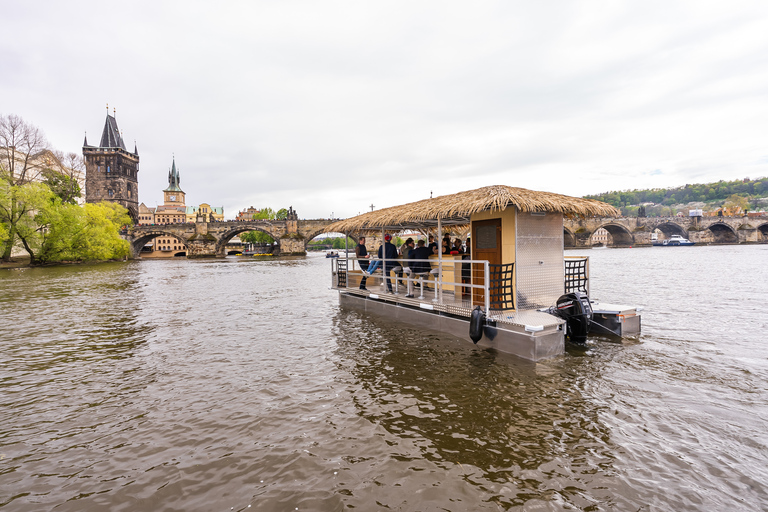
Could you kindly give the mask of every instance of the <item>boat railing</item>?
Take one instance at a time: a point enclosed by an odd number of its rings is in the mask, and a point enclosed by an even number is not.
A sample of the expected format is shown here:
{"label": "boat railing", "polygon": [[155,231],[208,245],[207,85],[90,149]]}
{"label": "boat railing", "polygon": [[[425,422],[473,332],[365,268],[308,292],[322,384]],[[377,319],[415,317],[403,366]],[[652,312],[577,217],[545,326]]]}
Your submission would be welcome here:
{"label": "boat railing", "polygon": [[579,291],[589,295],[589,256],[564,256],[564,293],[569,293]]}
{"label": "boat railing", "polygon": [[[411,299],[422,308],[429,309],[436,307],[462,309],[461,314],[467,314],[478,303],[484,307],[484,311],[502,311],[516,309],[515,301],[516,291],[513,286],[514,278],[514,264],[493,265],[487,260],[408,259],[407,263],[399,259],[394,267],[390,258],[387,266],[390,281],[395,293],[390,294],[368,293],[373,298],[385,298],[398,302],[408,302],[408,290],[414,290],[415,284],[421,282],[421,286],[434,285],[434,294],[425,297],[422,287],[419,296]],[[375,279],[384,287],[387,277],[383,274],[384,258],[341,258],[331,260],[332,288],[363,294],[349,277]],[[580,291],[589,295],[589,258],[582,256],[565,256],[564,261],[564,293]],[[469,265],[476,275],[482,273],[482,283],[462,282],[464,265]],[[406,267],[412,269],[415,263],[421,263],[430,270],[418,273],[405,271]],[[366,271],[373,262],[379,262],[378,268],[371,275]],[[398,285],[398,279],[406,282],[406,290],[401,292]],[[470,298],[467,302],[463,298],[465,290],[469,292]]]}
{"label": "boat railing", "polygon": [[[471,296],[474,290],[478,290],[486,311],[490,310],[492,297],[490,293],[492,270],[488,260],[469,260],[413,259],[409,258],[406,263],[399,259],[394,267],[391,259],[386,261],[390,281],[394,287],[394,298],[403,297],[418,284],[423,287],[430,285],[435,287],[433,297],[427,302],[422,287],[417,301],[423,308],[430,309],[430,306],[460,306],[464,303],[463,296],[466,289]],[[363,259],[353,258],[339,258],[331,262],[333,279],[332,288],[356,291],[355,287],[350,287],[350,276],[364,277],[378,279],[383,286],[388,276],[383,275],[385,260],[376,257]],[[462,281],[462,277],[464,265],[482,265],[483,284]],[[416,273],[413,269],[416,263],[422,264],[425,271]],[[378,265],[373,274],[368,274],[367,269],[378,261]],[[398,284],[398,280],[404,281],[406,289],[401,293]],[[450,275],[456,276],[458,273],[458,278],[446,279]],[[476,272],[481,268],[475,267]],[[379,294],[374,294],[377,299]]]}

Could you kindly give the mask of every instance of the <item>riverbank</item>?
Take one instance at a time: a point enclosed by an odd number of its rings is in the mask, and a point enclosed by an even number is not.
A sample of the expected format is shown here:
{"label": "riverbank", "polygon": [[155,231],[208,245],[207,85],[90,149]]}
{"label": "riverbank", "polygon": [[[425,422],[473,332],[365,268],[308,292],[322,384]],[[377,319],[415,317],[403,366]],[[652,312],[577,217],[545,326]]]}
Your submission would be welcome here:
{"label": "riverbank", "polygon": [[30,256],[20,256],[18,257],[11,257],[9,262],[0,261],[0,269],[6,269],[21,268],[30,266]]}
{"label": "riverbank", "polygon": [[0,261],[0,269],[34,268],[51,267],[65,266],[84,265],[96,264],[110,262],[117,262],[128,261],[123,259],[117,260],[100,260],[78,261],[73,261],[67,260],[33,265],[29,262],[31,261],[29,256],[19,256],[17,257],[12,257],[9,262]]}

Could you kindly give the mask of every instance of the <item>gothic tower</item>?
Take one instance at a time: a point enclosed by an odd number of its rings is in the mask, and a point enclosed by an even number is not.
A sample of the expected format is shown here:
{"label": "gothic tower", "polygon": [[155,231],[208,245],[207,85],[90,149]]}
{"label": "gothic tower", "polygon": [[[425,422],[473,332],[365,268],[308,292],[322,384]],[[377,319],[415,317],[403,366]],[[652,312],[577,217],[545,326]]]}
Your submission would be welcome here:
{"label": "gothic tower", "polygon": [[175,157],[174,157],[171,171],[169,171],[168,181],[169,185],[164,191],[164,205],[174,205],[176,204],[185,205],[185,193],[179,188],[180,181],[180,177],[175,164]]}
{"label": "gothic tower", "polygon": [[107,114],[106,120],[100,143],[98,147],[88,145],[87,137],[84,141],[83,152],[86,169],[86,203],[95,203],[103,201],[115,202],[127,208],[134,223],[138,223],[138,185],[139,157],[136,145],[133,153],[128,152],[117,126],[116,118]]}

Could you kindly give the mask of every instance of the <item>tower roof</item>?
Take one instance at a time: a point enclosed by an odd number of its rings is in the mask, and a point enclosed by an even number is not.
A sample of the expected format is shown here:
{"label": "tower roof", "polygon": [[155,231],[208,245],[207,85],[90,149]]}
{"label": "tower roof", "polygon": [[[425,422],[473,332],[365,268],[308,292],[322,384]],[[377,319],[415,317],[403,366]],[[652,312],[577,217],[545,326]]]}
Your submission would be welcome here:
{"label": "tower roof", "polygon": [[106,120],[99,147],[108,148],[120,148],[127,151],[124,142],[117,126],[116,119],[108,114]]}
{"label": "tower roof", "polygon": [[172,170],[169,172],[169,176],[168,178],[169,182],[169,186],[163,191],[172,192],[183,192],[179,186],[180,181],[180,177],[175,164],[175,157],[174,157],[172,166]]}

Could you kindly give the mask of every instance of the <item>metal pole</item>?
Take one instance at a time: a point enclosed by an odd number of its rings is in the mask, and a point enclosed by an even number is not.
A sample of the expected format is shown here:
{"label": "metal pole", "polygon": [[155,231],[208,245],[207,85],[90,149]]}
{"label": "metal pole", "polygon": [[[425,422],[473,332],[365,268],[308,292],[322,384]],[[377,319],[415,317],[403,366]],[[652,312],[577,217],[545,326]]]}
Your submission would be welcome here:
{"label": "metal pole", "polygon": [[386,250],[384,236],[385,238],[385,230],[382,226],[381,237],[381,246],[380,244],[382,255],[382,263],[381,261],[382,269],[382,273],[383,279],[381,284],[384,285],[386,282],[386,273],[385,269],[386,265]]}
{"label": "metal pole", "polygon": [[485,294],[484,292],[485,299],[485,303],[486,317],[489,313],[490,309],[490,284],[489,261],[484,261],[484,267],[485,271],[484,274],[484,278]]}
{"label": "metal pole", "polygon": [[436,298],[439,304],[442,304],[442,238],[442,224],[441,219],[439,216],[437,220],[438,221],[437,228],[438,240],[440,240],[438,247],[438,279],[436,291]]}
{"label": "metal pole", "polygon": [[346,269],[346,273],[347,273],[345,281],[347,289],[349,286],[349,273],[350,269],[349,262],[348,239],[349,239],[348,235],[348,231],[344,233],[345,237],[345,251]]}

